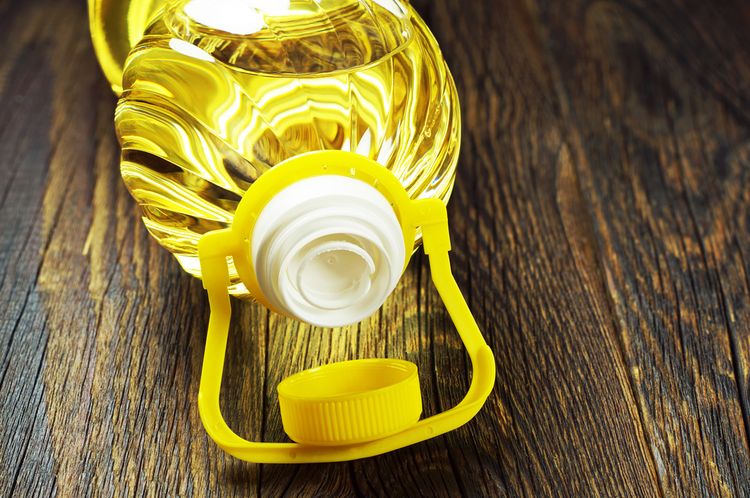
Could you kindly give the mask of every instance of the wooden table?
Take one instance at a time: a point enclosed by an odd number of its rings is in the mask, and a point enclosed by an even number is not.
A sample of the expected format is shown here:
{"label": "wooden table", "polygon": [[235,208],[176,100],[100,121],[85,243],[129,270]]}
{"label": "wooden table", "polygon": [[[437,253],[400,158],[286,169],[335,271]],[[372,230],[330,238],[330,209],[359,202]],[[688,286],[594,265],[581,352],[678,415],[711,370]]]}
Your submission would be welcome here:
{"label": "wooden table", "polygon": [[[386,455],[352,463],[290,466],[252,465],[227,457],[207,438],[199,421],[196,397],[209,306],[200,285],[148,236],[121,181],[112,118],[115,103],[92,55],[83,0],[0,1],[0,495],[207,496],[283,495],[750,496],[749,404],[750,326],[750,7],[744,1],[501,1],[415,0],[442,46],[462,97],[464,130],[457,185],[450,208],[454,273],[497,359],[497,385],[485,408],[470,424],[448,435]],[[426,259],[418,254],[382,311],[359,326],[325,331],[276,316],[251,303],[236,304],[223,404],[231,426],[252,439],[283,440],[274,386],[288,373],[335,360],[386,355],[411,359],[421,368],[426,414],[457,403],[469,382],[467,358],[430,281]]]}

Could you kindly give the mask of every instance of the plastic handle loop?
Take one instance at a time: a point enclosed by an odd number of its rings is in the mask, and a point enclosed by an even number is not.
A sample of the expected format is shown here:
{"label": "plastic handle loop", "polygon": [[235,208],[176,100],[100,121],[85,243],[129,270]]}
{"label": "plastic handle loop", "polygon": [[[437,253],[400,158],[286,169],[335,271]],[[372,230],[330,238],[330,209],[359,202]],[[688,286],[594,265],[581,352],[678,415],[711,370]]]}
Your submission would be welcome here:
{"label": "plastic handle loop", "polygon": [[[377,455],[423,441],[458,428],[476,415],[494,386],[495,364],[492,352],[484,340],[451,272],[448,254],[450,247],[446,208],[439,199],[411,200],[399,182],[388,170],[368,159],[349,152],[325,151],[296,156],[274,167],[251,186],[239,205],[231,228],[208,233],[200,239],[199,250],[204,286],[207,290],[211,310],[198,399],[200,415],[207,433],[223,450],[240,459],[260,463],[295,463],[344,461]],[[390,200],[402,225],[405,243],[410,248],[416,229],[421,226],[425,253],[429,256],[432,279],[467,350],[472,364],[472,380],[467,394],[455,407],[418,421],[422,409],[416,368],[411,362],[389,359],[369,359],[337,363],[305,371],[285,379],[279,386],[279,397],[285,431],[296,443],[250,442],[233,432],[222,416],[219,399],[231,313],[227,257],[231,256],[243,282],[259,302],[269,305],[258,289],[249,255],[253,222],[262,208],[275,193],[298,180],[320,174],[338,174],[355,177],[374,186]]]}

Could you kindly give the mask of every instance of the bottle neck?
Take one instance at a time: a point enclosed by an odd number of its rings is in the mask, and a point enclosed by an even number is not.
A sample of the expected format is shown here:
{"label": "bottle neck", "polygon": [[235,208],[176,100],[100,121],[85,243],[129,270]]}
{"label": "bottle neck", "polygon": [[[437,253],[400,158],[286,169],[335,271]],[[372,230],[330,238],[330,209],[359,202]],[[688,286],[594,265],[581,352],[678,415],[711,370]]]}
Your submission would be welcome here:
{"label": "bottle neck", "polygon": [[252,259],[259,285],[266,298],[279,310],[295,318],[316,325],[334,327],[355,323],[371,315],[380,308],[399,280],[407,256],[402,230],[395,212],[383,195],[373,187],[356,179],[338,175],[323,175],[298,181],[275,195],[258,216],[252,236]]}

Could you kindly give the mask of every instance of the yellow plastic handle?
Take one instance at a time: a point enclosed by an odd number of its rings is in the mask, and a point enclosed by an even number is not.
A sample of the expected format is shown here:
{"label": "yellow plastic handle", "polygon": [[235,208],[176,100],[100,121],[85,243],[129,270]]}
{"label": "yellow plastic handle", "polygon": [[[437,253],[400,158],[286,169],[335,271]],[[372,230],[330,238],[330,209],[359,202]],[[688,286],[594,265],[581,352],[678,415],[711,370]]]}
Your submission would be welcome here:
{"label": "yellow plastic handle", "polygon": [[[239,436],[228,427],[221,413],[219,398],[231,312],[230,298],[227,289],[229,281],[227,257],[232,256],[243,265],[248,266],[249,228],[244,225],[206,234],[198,245],[205,288],[208,292],[211,311],[198,400],[201,418],[209,435],[223,450],[240,459],[261,463],[293,463],[345,461],[377,455],[419,442],[453,430],[469,421],[480,409],[494,386],[495,364],[492,352],[484,340],[451,272],[448,254],[450,247],[446,209],[441,200],[433,199],[411,201],[390,172],[366,159],[347,153],[332,154],[326,151],[293,160],[321,164],[326,174],[351,174],[364,179],[375,179],[374,183],[391,194],[407,235],[418,227],[422,228],[424,249],[429,258],[433,281],[468,352],[472,365],[472,380],[468,392],[460,403],[451,409],[409,425],[395,433],[351,444],[325,446],[318,444],[251,442]],[[263,190],[274,189],[298,176],[291,173],[285,180],[277,173],[275,179],[264,182]],[[253,216],[245,211],[241,202],[236,219],[249,220]],[[367,413],[358,408],[360,417],[377,417],[378,413]],[[411,408],[417,401],[412,396],[404,398]],[[302,170],[279,166],[274,167],[290,172]],[[367,426],[377,425],[378,420],[367,420]],[[314,169],[307,168],[308,174],[315,174]]]}

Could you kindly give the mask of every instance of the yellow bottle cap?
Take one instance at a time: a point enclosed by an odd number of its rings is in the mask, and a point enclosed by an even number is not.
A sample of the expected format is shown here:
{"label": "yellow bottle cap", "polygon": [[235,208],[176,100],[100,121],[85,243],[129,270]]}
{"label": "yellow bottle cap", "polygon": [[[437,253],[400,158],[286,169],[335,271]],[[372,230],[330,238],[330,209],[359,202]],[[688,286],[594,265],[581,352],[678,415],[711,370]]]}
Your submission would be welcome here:
{"label": "yellow bottle cap", "polygon": [[299,443],[320,446],[345,445],[374,440],[399,432],[417,422],[422,412],[420,388],[416,364],[408,361],[395,359],[361,359],[330,364],[300,372],[285,379],[278,386],[280,408],[284,429],[291,439]]}

